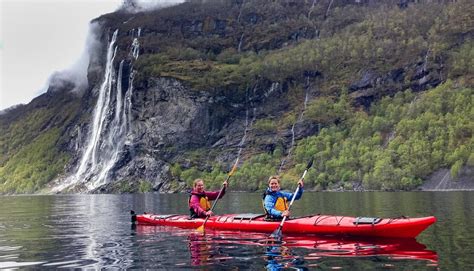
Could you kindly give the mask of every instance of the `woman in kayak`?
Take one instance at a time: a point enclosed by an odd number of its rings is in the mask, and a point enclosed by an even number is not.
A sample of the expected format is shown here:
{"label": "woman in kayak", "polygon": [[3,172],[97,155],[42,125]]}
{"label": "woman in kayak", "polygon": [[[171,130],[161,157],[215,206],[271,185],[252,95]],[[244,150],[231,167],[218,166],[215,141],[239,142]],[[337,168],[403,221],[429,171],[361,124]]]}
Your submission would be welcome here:
{"label": "woman in kayak", "polygon": [[[263,196],[264,203],[264,208],[266,215],[266,220],[281,220],[285,216],[290,216],[290,213],[288,209],[288,201],[292,201],[291,200],[294,194],[290,192],[280,191],[280,177],[275,175],[276,176],[271,176],[268,180],[268,187]],[[303,193],[303,185],[304,187],[303,178],[298,181],[300,188],[297,193],[295,199],[296,200],[300,199]]]}
{"label": "woman in kayak", "polygon": [[[204,181],[201,179],[196,179],[193,185],[193,189],[189,198],[189,207],[191,218],[204,218],[213,215],[212,211],[210,211],[211,208],[210,201],[217,199],[220,191],[208,192],[204,190]],[[219,199],[223,197],[225,193],[227,186],[227,180],[223,184],[223,189]]]}

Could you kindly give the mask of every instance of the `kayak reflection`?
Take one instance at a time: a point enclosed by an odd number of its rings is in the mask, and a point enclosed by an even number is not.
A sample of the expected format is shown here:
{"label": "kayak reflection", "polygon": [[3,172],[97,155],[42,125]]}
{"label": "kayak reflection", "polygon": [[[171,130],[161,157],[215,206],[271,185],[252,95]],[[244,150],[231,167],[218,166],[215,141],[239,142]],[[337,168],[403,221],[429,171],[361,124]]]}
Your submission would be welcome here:
{"label": "kayak reflection", "polygon": [[263,247],[260,252],[261,258],[265,261],[267,270],[278,270],[291,267],[292,269],[305,270],[307,266],[324,258],[365,258],[377,256],[384,257],[392,261],[404,260],[425,261],[428,266],[437,266],[438,257],[436,252],[428,249],[422,244],[413,239],[364,238],[315,236],[311,235],[286,235],[280,240],[269,238],[268,234],[230,231],[219,231],[207,230],[204,234],[199,232],[167,227],[141,225],[137,225],[135,229],[137,235],[167,234],[186,237],[188,244],[192,265],[199,266],[220,263],[237,257],[230,252],[232,246],[240,246]]}

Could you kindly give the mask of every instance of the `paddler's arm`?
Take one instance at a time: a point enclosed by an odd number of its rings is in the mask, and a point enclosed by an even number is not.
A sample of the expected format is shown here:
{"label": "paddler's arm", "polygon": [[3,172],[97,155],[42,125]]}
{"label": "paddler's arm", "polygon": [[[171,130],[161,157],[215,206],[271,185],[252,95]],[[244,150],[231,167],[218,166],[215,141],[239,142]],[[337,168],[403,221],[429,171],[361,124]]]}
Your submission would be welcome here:
{"label": "paddler's arm", "polygon": [[[296,195],[295,200],[299,200],[301,198],[304,191],[303,186],[304,188],[304,184],[303,179],[300,179],[298,182],[298,184],[300,187],[297,194]],[[292,198],[294,193],[287,192],[283,192],[285,193],[288,200],[291,200]]]}
{"label": "paddler's arm", "polygon": [[[205,192],[209,200],[213,200],[217,199],[218,196],[220,191],[215,191],[213,192]],[[222,192],[219,197],[219,199],[223,197],[225,195],[226,189],[228,185],[227,181],[226,180],[223,184]]]}

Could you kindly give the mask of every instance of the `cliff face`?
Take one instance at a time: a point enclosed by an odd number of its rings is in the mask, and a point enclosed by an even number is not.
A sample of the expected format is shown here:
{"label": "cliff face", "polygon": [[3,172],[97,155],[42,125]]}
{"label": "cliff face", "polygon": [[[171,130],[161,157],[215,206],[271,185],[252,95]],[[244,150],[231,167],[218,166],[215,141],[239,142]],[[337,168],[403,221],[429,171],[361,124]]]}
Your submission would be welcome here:
{"label": "cliff face", "polygon": [[[238,156],[242,163],[259,154],[270,154],[277,166],[258,174],[264,176],[269,172],[286,172],[305,158],[291,156],[297,141],[316,135],[325,127],[346,127],[345,121],[358,111],[370,112],[372,104],[387,96],[409,89],[415,92],[425,91],[437,86],[448,79],[449,57],[438,48],[460,48],[472,35],[472,29],[452,29],[452,40],[439,42],[445,47],[438,47],[434,36],[419,38],[417,32],[423,33],[427,29],[384,31],[385,23],[373,23],[385,16],[393,19],[398,28],[406,23],[398,17],[412,18],[420,14],[427,17],[419,27],[436,28],[430,14],[448,9],[461,10],[463,5],[415,3],[408,1],[283,1],[190,1],[180,5],[153,11],[134,13],[123,10],[102,16],[94,21],[100,26],[96,34],[102,46],[91,54],[88,72],[89,87],[82,93],[70,93],[74,87],[64,84],[35,99],[31,104],[14,109],[0,116],[0,124],[5,133],[2,137],[2,151],[0,179],[3,192],[88,192],[181,191],[201,172],[226,172]],[[14,149],[27,144],[32,152],[48,142],[49,150],[41,149],[38,160],[44,161],[32,168],[30,172],[44,172],[49,162],[54,169],[38,179],[29,173],[16,176],[14,172],[19,165],[31,158],[25,153],[25,160],[14,160],[20,156]],[[257,189],[258,184],[240,184],[243,189]],[[38,141],[39,135],[52,133],[48,141]],[[27,135],[17,140],[10,140],[21,131]],[[348,178],[360,184],[363,178],[354,176]]]}

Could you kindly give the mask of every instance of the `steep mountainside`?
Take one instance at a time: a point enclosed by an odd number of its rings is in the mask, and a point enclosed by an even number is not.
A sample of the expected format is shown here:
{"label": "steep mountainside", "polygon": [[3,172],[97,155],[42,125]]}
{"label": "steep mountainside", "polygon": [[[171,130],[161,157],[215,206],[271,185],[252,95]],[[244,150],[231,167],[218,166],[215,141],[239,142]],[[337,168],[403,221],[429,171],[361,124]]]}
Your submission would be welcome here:
{"label": "steep mountainside", "polygon": [[151,11],[133,12],[126,8],[94,19],[101,48],[92,52],[88,72],[89,87],[84,92],[75,93],[73,83],[54,86],[29,104],[12,109],[0,115],[0,193],[59,192],[86,192],[183,191],[196,177],[205,177],[211,187],[219,185],[237,158],[240,164],[231,184],[235,189],[248,190],[262,189],[268,176],[279,172],[285,182],[295,182],[309,159],[315,159],[315,165],[308,174],[307,187],[317,189],[414,189],[439,170],[450,169],[451,180],[474,166],[473,58],[474,8],[468,0],[451,1],[351,0],[287,0],[271,1],[219,0],[191,1],[178,5]]}

